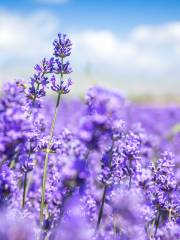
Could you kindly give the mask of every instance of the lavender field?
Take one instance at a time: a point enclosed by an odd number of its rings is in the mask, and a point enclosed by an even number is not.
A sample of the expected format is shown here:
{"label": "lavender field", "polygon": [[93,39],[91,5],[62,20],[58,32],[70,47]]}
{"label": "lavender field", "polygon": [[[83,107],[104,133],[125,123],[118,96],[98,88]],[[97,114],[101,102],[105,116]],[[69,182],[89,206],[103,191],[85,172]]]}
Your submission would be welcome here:
{"label": "lavender field", "polygon": [[83,99],[70,99],[66,97],[73,86],[70,76],[72,71],[70,61],[72,42],[65,34],[59,34],[52,46],[52,55],[50,59],[45,58],[34,67],[34,72],[28,81],[17,81],[4,84],[0,101],[0,240],[160,240],[180,240],[180,106],[153,106],[134,103],[127,99],[118,91],[106,89],[102,86],[92,86],[85,94]]}

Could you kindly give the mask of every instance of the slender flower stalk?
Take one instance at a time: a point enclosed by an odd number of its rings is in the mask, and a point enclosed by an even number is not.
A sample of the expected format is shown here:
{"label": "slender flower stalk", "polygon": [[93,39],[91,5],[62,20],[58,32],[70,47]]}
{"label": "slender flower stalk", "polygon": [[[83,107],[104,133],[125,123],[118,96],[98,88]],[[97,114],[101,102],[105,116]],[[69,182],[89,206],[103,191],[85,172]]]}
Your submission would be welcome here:
{"label": "slender flower stalk", "polygon": [[[28,118],[32,118],[31,117],[33,114],[33,109],[37,107],[36,104],[36,100],[44,95],[44,93],[42,94],[43,91],[42,90],[44,87],[39,91],[40,88],[44,80],[45,81],[47,85],[47,82],[48,84],[47,77],[45,79],[45,74],[49,72],[45,71],[39,72],[37,70],[37,65],[33,68],[35,69],[37,73],[32,77],[31,76],[31,81],[30,86],[31,87],[27,88],[27,85],[22,82],[16,81],[17,86],[21,87],[22,90],[25,94],[28,100],[29,99],[30,99],[30,103],[28,111]],[[28,191],[27,186],[28,174],[29,176],[27,169],[26,170],[24,173],[23,187],[22,200],[22,208],[24,208],[26,202],[26,198]],[[32,152],[31,149],[31,141],[30,139],[28,158],[31,159]],[[41,93],[40,95],[39,93],[41,90]],[[44,64],[42,61],[42,65]],[[33,169],[32,167],[31,171]],[[26,167],[28,167],[27,165]]]}
{"label": "slender flower stalk", "polygon": [[158,212],[157,217],[157,219],[155,223],[155,238],[156,236],[159,225],[161,215],[160,212]]}
{"label": "slender flower stalk", "polygon": [[27,171],[24,175],[23,189],[23,195],[22,204],[22,208],[24,208],[26,200],[27,190],[27,182],[28,174]]}
{"label": "slender flower stalk", "polygon": [[152,240],[153,238],[153,233],[156,220],[155,219],[151,222],[153,223],[150,225],[150,230],[149,239]]}
{"label": "slender flower stalk", "polygon": [[52,140],[54,132],[57,115],[58,109],[60,102],[60,98],[61,94],[59,91],[57,99],[56,106],[52,122],[50,132],[50,137],[46,151],[44,165],[43,177],[42,188],[41,202],[40,211],[40,221],[42,224],[43,218],[43,214],[44,206],[45,196],[46,184],[47,174],[48,160],[51,146],[52,142]]}
{"label": "slender flower stalk", "polygon": [[96,228],[96,233],[98,231],[101,221],[103,213],[103,212],[105,201],[107,189],[107,185],[105,185],[103,190],[102,201],[101,199],[101,204],[99,212],[98,217]]}
{"label": "slender flower stalk", "polygon": [[128,189],[130,190],[131,189],[132,181],[132,175],[131,170],[132,166],[131,161],[133,160],[128,160],[130,161],[129,166],[130,164],[129,171],[129,184]]}
{"label": "slender flower stalk", "polygon": [[[64,58],[70,55],[71,53],[71,46],[72,44],[70,40],[64,35],[58,34],[58,39],[54,41],[53,46],[54,44],[54,56],[58,58],[52,60],[54,66],[50,69],[53,69],[52,73],[54,73],[51,78],[51,84],[52,82],[51,89],[54,91],[58,94],[57,97],[56,105],[51,125],[49,136],[49,140],[47,146],[45,157],[43,175],[42,185],[41,190],[42,190],[41,195],[40,216],[40,221],[42,225],[43,219],[43,213],[45,205],[45,197],[46,187],[47,173],[49,154],[51,151],[52,140],[54,135],[55,126],[57,115],[58,110],[60,103],[61,96],[62,94],[66,94],[70,91],[70,87],[72,83],[70,79],[65,83],[64,82],[63,76],[72,72],[72,70],[69,62],[64,63]],[[60,75],[60,81],[58,85],[56,78],[54,74],[59,75]],[[37,66],[37,69],[41,71],[41,67]]]}
{"label": "slender flower stalk", "polygon": [[[27,186],[28,184],[28,172],[32,170],[34,165],[34,164],[28,161],[25,165],[24,163],[23,169],[24,167],[24,175],[23,188],[22,203],[22,208],[24,208],[26,202],[26,198],[28,190]],[[31,156],[31,143],[30,141],[29,148],[28,160],[30,160]]]}
{"label": "slender flower stalk", "polygon": [[[97,219],[96,229],[95,233],[97,233],[99,229],[101,221],[103,214],[105,201],[106,199],[106,195],[108,187],[107,183],[105,183],[104,186],[102,197],[101,203],[98,215],[98,221]],[[111,168],[112,160],[112,152],[114,143],[112,143],[112,145],[108,153],[109,157],[109,168]]]}

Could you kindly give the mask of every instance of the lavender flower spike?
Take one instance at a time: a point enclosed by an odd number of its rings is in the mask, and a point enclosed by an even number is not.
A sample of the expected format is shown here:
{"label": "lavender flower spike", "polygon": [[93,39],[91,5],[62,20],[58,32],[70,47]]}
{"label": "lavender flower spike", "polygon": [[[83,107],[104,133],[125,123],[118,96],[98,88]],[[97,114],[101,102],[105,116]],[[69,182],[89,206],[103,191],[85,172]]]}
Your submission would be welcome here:
{"label": "lavender flower spike", "polygon": [[65,58],[65,57],[70,56],[71,52],[71,48],[72,44],[70,39],[68,38],[67,38],[66,34],[58,34],[58,39],[57,39],[53,42],[54,48],[54,53],[53,53],[56,57]]}
{"label": "lavender flower spike", "polygon": [[68,62],[64,63],[64,58],[70,55],[71,53],[71,45],[72,45],[71,41],[67,38],[65,34],[61,35],[62,34],[58,34],[58,39],[54,41],[53,46],[54,44],[54,52],[53,54],[58,58],[54,60],[55,65],[53,66],[55,70],[54,73],[56,74],[60,74],[60,79],[58,82],[60,82],[58,85],[57,81],[54,75],[52,76],[51,81],[52,84],[51,89],[57,93],[57,98],[55,110],[50,130],[49,137],[49,143],[48,141],[46,152],[44,164],[43,178],[42,185],[41,203],[40,212],[40,222],[43,223],[44,213],[45,193],[46,189],[47,167],[48,169],[48,160],[53,138],[57,114],[60,102],[60,98],[62,94],[67,94],[70,90],[70,86],[72,83],[70,79],[65,85],[63,78],[64,74],[70,73],[72,71],[70,67],[70,63]]}

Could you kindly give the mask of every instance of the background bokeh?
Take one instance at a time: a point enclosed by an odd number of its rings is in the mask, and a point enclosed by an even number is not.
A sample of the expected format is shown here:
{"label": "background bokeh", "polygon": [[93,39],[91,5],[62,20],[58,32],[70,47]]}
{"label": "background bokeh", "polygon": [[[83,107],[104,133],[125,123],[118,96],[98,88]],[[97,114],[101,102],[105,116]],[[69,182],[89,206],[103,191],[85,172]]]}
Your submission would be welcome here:
{"label": "background bokeh", "polygon": [[84,92],[92,83],[97,83],[107,87],[119,89],[131,96],[142,99],[161,98],[167,100],[179,101],[180,81],[180,1],[170,0],[152,0],[150,1],[136,0],[39,0],[0,0],[0,78],[1,84],[8,80],[19,79],[23,79],[28,80],[33,72],[33,66],[37,63],[44,57],[50,55],[52,48],[52,43],[58,32],[64,32],[71,36],[73,43],[72,65],[74,70],[72,76],[74,83],[72,94],[79,94]]}

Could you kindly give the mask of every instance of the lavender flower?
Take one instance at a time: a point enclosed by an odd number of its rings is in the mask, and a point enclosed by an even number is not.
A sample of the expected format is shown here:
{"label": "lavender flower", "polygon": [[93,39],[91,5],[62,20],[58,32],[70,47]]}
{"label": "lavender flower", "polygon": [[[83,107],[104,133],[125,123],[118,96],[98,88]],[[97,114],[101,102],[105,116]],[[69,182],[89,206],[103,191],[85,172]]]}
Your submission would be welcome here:
{"label": "lavender flower", "polygon": [[55,65],[56,63],[54,71],[56,74],[70,74],[72,72],[72,68],[70,66],[70,62],[68,61],[65,63],[64,63],[58,59],[55,59]]}
{"label": "lavender flower", "polygon": [[56,79],[54,75],[53,75],[51,79],[52,84],[51,89],[56,92],[60,92],[62,94],[66,94],[70,92],[70,88],[72,84],[72,80],[70,79],[67,80],[67,83],[64,84],[64,80],[63,82],[62,79],[60,84],[58,84]]}
{"label": "lavender flower", "polygon": [[48,73],[52,73],[54,69],[54,59],[53,57],[48,60],[45,58],[43,59],[41,64],[39,64],[35,65],[34,69],[36,70],[39,76],[42,75],[44,75]]}
{"label": "lavender flower", "polygon": [[70,55],[71,47],[70,49],[71,44],[70,40],[66,39],[66,35],[63,35],[63,38],[61,38],[61,34],[58,35],[58,40],[55,40],[53,44],[55,48],[54,49],[54,54],[57,58],[58,57],[55,61],[56,65],[54,73],[59,74],[60,74],[60,83],[58,84],[54,74],[51,80],[52,84],[51,89],[55,91],[57,94],[57,98],[56,103],[55,110],[52,121],[49,134],[49,140],[47,146],[44,163],[44,167],[42,183],[41,205],[40,208],[40,222],[42,223],[44,219],[45,198],[46,186],[47,171],[48,165],[49,155],[52,144],[52,140],[54,135],[55,126],[57,115],[58,107],[59,109],[61,95],[67,93],[71,90],[69,88],[71,84],[72,84],[70,79],[67,84],[64,84],[64,79],[63,81],[64,74],[70,73],[71,69],[69,65],[69,62],[64,63],[64,58]]}
{"label": "lavender flower", "polygon": [[69,38],[67,38],[66,34],[58,34],[58,39],[57,39],[53,42],[54,48],[54,52],[53,54],[57,57],[63,58],[69,56],[71,53],[71,48],[72,44]]}

